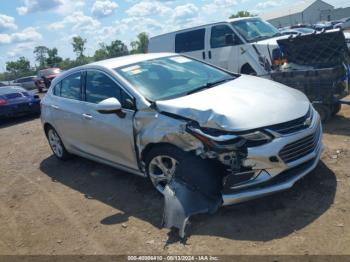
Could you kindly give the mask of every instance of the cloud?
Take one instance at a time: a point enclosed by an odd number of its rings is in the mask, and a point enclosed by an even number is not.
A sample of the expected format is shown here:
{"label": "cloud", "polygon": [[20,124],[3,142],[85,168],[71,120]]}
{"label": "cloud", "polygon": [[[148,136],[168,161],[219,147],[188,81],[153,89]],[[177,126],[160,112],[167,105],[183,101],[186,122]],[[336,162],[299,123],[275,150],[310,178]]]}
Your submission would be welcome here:
{"label": "cloud", "polygon": [[[219,12],[220,13],[227,13],[231,12],[232,8],[233,7],[237,5],[237,1],[235,0],[214,0],[214,1],[210,3],[203,6],[202,9],[205,13],[212,14]],[[246,0],[242,0],[244,1]]]}
{"label": "cloud", "polygon": [[63,0],[24,0],[24,5],[19,7],[16,9],[18,14],[21,15],[25,15],[29,13],[31,13],[49,10],[57,7],[63,4]]}
{"label": "cloud", "polygon": [[51,30],[56,30],[65,28],[69,26],[70,27],[72,32],[78,33],[82,32],[89,33],[93,32],[100,28],[101,24],[99,21],[89,16],[84,15],[84,13],[80,11],[76,11],[69,15],[67,16],[61,21],[48,25],[48,29]]}
{"label": "cloud", "polygon": [[174,22],[181,23],[183,24],[184,23],[188,22],[194,18],[197,17],[199,12],[199,8],[195,5],[191,3],[188,3],[188,4],[177,6],[173,11],[173,15],[172,17]]}
{"label": "cloud", "polygon": [[112,15],[117,7],[118,9],[118,4],[110,0],[96,0],[92,7],[91,11],[93,16],[100,18]]}
{"label": "cloud", "polygon": [[12,57],[12,58],[16,57],[23,56],[23,53],[27,51],[33,51],[33,50],[36,45],[36,43],[34,42],[28,42],[26,43],[21,43],[17,44],[14,48],[11,49],[11,51],[7,52],[8,57]]}
{"label": "cloud", "polygon": [[9,30],[15,30],[17,29],[17,25],[15,23],[15,19],[13,17],[2,14],[0,14],[0,33]]}
{"label": "cloud", "polygon": [[267,8],[280,6],[283,3],[279,0],[271,0],[263,2],[257,4],[256,7],[258,9],[265,9]]}
{"label": "cloud", "polygon": [[157,1],[151,1],[143,0],[129,8],[126,12],[129,16],[138,16],[143,17],[141,16],[161,15],[165,15],[171,12],[171,8],[168,7],[162,3]]}
{"label": "cloud", "polygon": [[0,34],[0,44],[10,44],[19,43],[30,42],[34,42],[38,41],[42,39],[42,35],[38,32],[37,32],[36,28],[32,27],[27,27],[29,28],[26,28],[20,32],[18,32],[10,34]]}

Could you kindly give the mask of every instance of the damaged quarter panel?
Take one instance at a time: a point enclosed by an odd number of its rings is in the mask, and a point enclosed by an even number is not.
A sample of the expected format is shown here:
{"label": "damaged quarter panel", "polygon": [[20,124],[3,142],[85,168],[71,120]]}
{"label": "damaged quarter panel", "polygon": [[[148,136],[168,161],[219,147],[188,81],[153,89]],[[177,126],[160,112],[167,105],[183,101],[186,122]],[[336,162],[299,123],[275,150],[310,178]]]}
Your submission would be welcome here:
{"label": "damaged quarter panel", "polygon": [[140,153],[139,158],[142,159],[141,154],[148,145],[163,143],[168,143],[176,146],[186,151],[199,151],[203,148],[203,144],[196,138],[185,131],[187,122],[186,120],[178,119],[168,116],[157,111],[151,108],[146,108],[148,109],[141,110],[136,113],[134,121],[135,134],[136,138],[136,144]]}

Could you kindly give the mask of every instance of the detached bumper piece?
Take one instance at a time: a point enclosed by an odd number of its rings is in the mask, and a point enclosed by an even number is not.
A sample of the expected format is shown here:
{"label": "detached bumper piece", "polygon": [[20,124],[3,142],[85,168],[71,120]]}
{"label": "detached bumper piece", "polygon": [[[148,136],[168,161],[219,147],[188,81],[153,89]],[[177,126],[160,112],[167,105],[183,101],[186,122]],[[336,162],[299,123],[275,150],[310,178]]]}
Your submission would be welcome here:
{"label": "detached bumper piece", "polygon": [[186,237],[186,228],[189,222],[190,217],[197,214],[209,213],[212,214],[216,212],[223,202],[221,193],[222,187],[222,178],[218,170],[199,158],[189,158],[178,165],[177,171],[173,179],[166,186],[163,192],[164,200],[163,226],[170,229],[175,228],[179,229],[179,235],[182,239]]}
{"label": "detached bumper piece", "polygon": [[186,235],[186,227],[188,224],[190,217],[197,214],[208,213],[212,214],[216,212],[218,208],[222,205],[222,198],[210,198],[204,195],[196,190],[191,189],[182,182],[178,181],[175,179],[170,182],[165,188],[163,192],[165,201],[164,213],[163,218],[163,226],[170,229],[174,227],[179,230],[179,236],[184,239]]}

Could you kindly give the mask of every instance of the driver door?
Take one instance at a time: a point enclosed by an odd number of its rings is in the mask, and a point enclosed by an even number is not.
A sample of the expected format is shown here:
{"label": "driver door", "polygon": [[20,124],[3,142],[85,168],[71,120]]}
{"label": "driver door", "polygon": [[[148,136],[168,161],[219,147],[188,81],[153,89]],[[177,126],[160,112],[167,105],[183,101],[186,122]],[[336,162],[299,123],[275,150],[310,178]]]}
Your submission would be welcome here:
{"label": "driver door", "polygon": [[[209,41],[208,62],[213,64],[224,69],[235,72],[239,72],[239,67],[238,69],[239,61],[239,46],[241,42],[237,35],[236,35],[228,24],[218,24],[210,27],[210,37]],[[228,35],[232,35],[232,42],[227,42],[226,39]]]}
{"label": "driver door", "polygon": [[[84,129],[81,134],[82,134],[85,146],[84,151],[94,157],[109,161],[130,168],[137,168],[137,164],[134,144],[133,121],[134,109],[132,105],[132,97],[126,93],[114,79],[102,71],[94,70],[88,70],[86,73],[84,113],[83,112],[84,125]],[[96,105],[101,101],[113,97],[118,99],[122,106],[122,114],[118,114],[114,113],[108,114],[99,113],[96,109]]]}

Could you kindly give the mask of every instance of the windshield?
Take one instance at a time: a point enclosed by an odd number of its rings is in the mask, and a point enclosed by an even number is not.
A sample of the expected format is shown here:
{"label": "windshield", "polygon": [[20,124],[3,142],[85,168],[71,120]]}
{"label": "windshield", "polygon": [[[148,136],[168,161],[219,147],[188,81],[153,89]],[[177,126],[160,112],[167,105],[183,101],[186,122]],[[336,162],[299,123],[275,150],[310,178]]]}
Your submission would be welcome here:
{"label": "windshield", "polygon": [[253,18],[255,19],[246,19],[232,22],[233,27],[244,37],[247,42],[253,42],[261,40],[270,38],[281,35],[277,28],[276,28],[270,24],[258,18]]}
{"label": "windshield", "polygon": [[141,62],[124,67],[114,69],[122,76],[138,91],[150,101],[163,100],[174,98],[212,87],[216,84],[226,81],[232,80],[233,76],[226,72],[198,61],[182,56],[174,56],[170,57],[165,57]]}

